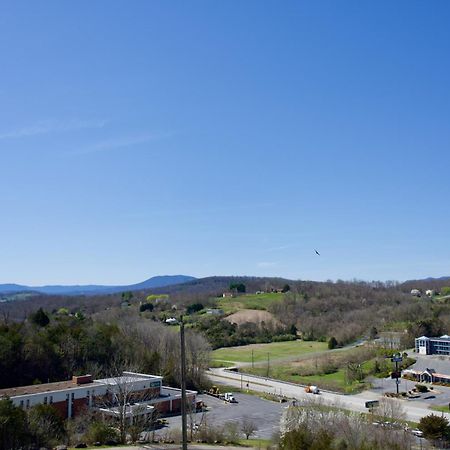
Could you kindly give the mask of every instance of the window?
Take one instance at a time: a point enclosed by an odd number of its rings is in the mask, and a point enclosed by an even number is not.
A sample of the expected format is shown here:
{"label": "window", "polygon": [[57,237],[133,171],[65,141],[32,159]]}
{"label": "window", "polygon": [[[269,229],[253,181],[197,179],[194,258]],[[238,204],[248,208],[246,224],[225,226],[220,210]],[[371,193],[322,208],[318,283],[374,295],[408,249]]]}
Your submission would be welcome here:
{"label": "window", "polygon": [[20,402],[20,406],[22,409],[24,405],[24,401],[22,399]]}
{"label": "window", "polygon": [[26,401],[26,408],[28,409],[30,406],[30,401],[28,398]]}
{"label": "window", "polygon": [[49,403],[52,404],[53,404],[53,396],[50,396],[50,398]]}
{"label": "window", "polygon": [[44,404],[47,404],[47,396],[45,396],[44,399]]}

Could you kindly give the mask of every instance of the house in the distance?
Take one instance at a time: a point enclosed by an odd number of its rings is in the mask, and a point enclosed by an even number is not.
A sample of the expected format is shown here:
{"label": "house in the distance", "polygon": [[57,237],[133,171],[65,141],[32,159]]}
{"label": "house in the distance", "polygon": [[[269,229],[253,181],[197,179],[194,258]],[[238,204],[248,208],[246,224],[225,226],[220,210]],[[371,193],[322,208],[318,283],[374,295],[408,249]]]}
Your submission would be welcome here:
{"label": "house in the distance", "polygon": [[172,317],[173,318],[169,318],[165,320],[165,323],[168,325],[176,325],[178,324],[178,320],[177,319]]}
{"label": "house in the distance", "polygon": [[[114,417],[119,405],[125,405],[130,415],[139,410],[139,414],[148,413],[155,410],[161,413],[175,413],[181,410],[181,390],[162,385],[162,377],[153,375],[129,372],[123,372],[122,376],[93,380],[92,375],[74,376],[71,380],[37,385],[0,389],[0,398],[10,398],[15,406],[27,409],[39,404],[48,404],[53,406],[64,419],[74,417],[86,409],[93,409],[102,414]],[[187,394],[188,404],[195,407],[197,392],[188,390]]]}

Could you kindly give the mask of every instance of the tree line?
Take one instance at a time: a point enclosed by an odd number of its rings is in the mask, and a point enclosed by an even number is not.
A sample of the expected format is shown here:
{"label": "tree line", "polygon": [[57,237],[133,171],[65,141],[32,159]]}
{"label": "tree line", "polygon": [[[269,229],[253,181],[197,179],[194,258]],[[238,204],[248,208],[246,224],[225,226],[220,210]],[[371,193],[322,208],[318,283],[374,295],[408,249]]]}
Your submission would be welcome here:
{"label": "tree line", "polygon": [[[25,321],[21,322],[4,321],[0,322],[0,388],[10,387],[71,379],[74,374],[89,373],[96,377],[110,376],[123,369],[163,375],[167,384],[178,385],[180,381],[179,354],[179,337],[177,333],[160,323],[140,317],[135,310],[124,311],[117,308],[91,316],[82,314],[68,315],[51,314],[40,308]],[[210,347],[205,338],[187,329],[186,335],[188,387],[199,388],[204,384],[203,371],[208,366]]]}

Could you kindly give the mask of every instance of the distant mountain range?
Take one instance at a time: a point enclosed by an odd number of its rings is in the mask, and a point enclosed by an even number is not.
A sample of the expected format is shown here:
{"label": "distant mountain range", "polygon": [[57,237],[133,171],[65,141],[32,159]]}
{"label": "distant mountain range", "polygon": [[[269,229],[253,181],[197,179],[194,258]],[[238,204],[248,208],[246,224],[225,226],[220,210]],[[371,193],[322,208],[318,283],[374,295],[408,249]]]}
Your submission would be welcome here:
{"label": "distant mountain range", "polygon": [[194,277],[183,275],[168,275],[164,276],[156,276],[148,279],[140,283],[129,285],[114,286],[100,285],[74,285],[70,286],[58,285],[34,286],[29,286],[14,284],[0,284],[0,294],[12,294],[21,292],[32,292],[50,295],[90,295],[109,294],[126,291],[135,291],[158,288],[185,283],[195,280],[197,279]]}

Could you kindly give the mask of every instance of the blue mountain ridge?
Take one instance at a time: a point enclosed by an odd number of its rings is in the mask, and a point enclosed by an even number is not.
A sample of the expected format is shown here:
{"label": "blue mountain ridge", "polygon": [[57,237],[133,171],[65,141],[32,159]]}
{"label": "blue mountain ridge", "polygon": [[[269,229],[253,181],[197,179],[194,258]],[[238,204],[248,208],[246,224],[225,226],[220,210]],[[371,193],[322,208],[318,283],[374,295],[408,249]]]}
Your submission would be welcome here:
{"label": "blue mountain ridge", "polygon": [[21,292],[33,292],[51,295],[87,295],[108,294],[126,291],[135,291],[162,287],[185,283],[195,280],[195,277],[183,275],[165,275],[161,276],[155,276],[137,284],[113,286],[101,285],[56,285],[34,286],[30,286],[14,284],[0,284],[0,294],[11,294]]}

